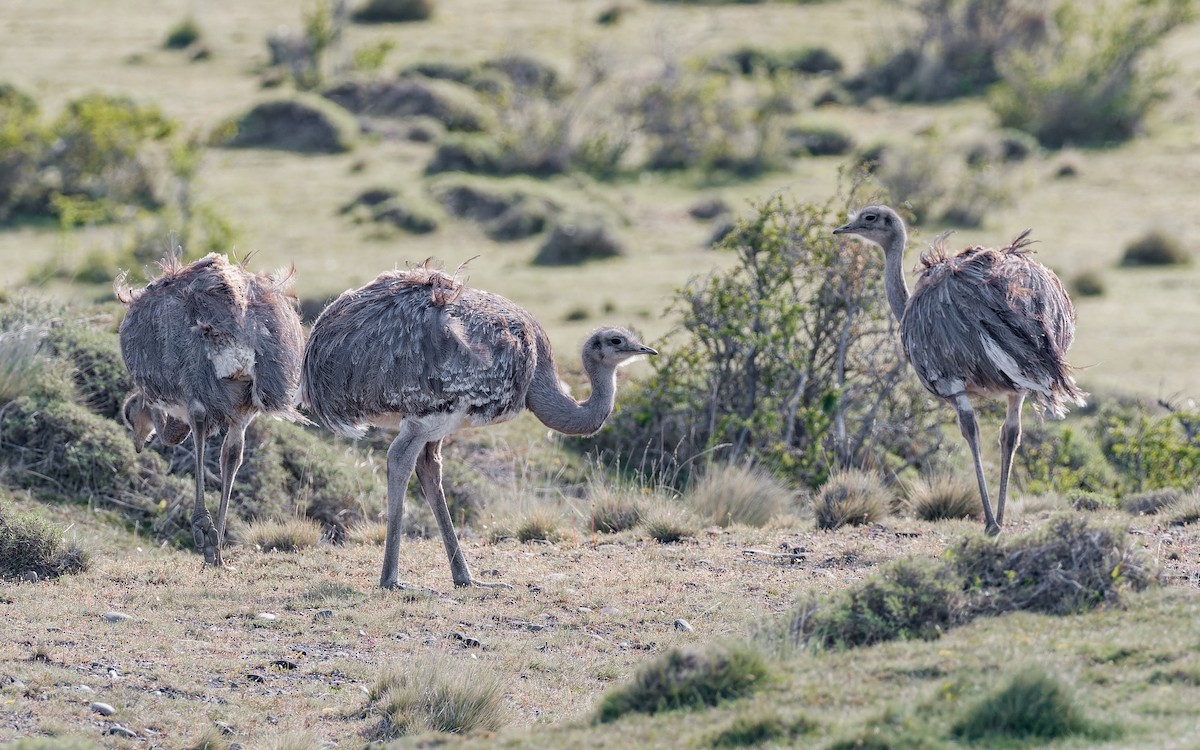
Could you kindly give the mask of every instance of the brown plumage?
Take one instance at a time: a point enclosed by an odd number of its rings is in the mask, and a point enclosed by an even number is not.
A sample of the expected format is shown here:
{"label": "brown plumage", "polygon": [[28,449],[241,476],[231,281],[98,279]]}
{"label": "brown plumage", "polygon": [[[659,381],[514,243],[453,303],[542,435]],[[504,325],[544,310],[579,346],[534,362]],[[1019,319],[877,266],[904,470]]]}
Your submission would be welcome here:
{"label": "brown plumage", "polygon": [[[901,266],[907,238],[902,219],[887,206],[872,206],[860,211],[834,234],[854,234],[883,248],[885,256],[885,285],[890,305],[899,322],[904,351],[925,388],[955,407],[963,434],[972,451],[988,534],[998,533],[1002,524],[1013,455],[1020,440],[1022,406],[1026,397],[1058,417],[1065,414],[1068,403],[1083,404],[1085,394],[1078,388],[1065,357],[1074,337],[1074,308],[1056,275],[1028,256],[1029,229],[1003,249],[972,247],[953,255],[946,251],[944,236],[921,259],[922,269],[910,297]],[[970,401],[971,396],[1008,397],[1008,412],[1001,434],[1002,464],[997,513],[993,516],[982,468],[978,444],[978,428]]]}
{"label": "brown plumage", "polygon": [[404,495],[414,469],[441,530],[455,585],[486,585],[473,580],[459,545],[441,486],[441,440],[462,426],[501,423],[528,407],[545,425],[567,434],[588,435],[598,431],[614,408],[616,368],[636,356],[656,353],[623,328],[604,328],[593,333],[583,347],[583,363],[593,388],[587,401],[579,403],[563,392],[545,331],[528,312],[504,297],[465,287],[459,280],[427,266],[383,273],[361,289],[346,292],[328,306],[314,324],[304,355],[299,400],[328,428],[349,436],[361,436],[370,425],[398,430],[388,453],[388,524],[380,586],[398,587],[398,555]]}
{"label": "brown plumage", "polygon": [[[192,433],[196,455],[196,488],[192,534],[206,561],[219,567],[231,486],[241,462],[245,429],[256,415],[263,412],[291,419],[301,418],[294,406],[303,341],[295,297],[291,290],[292,271],[271,275],[254,274],[214,253],[185,266],[178,259],[180,250],[160,263],[161,275],[139,291],[126,288],[123,273],[113,285],[117,296],[128,308],[120,329],[121,352],[136,389],[124,404],[124,417],[133,430],[135,447],[139,452],[156,433],[168,444],[178,444]],[[204,439],[226,428],[221,451],[222,495],[215,525],[204,503]]]}

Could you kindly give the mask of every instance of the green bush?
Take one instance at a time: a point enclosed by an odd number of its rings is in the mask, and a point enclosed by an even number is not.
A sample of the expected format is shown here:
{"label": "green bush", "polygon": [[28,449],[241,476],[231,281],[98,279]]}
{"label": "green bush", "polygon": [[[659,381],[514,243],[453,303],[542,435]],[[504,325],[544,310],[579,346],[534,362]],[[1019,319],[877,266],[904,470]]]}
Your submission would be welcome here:
{"label": "green bush", "polygon": [[169,31],[163,45],[167,49],[185,49],[200,39],[202,34],[199,25],[194,18],[188,17],[175,25]]}
{"label": "green bush", "polygon": [[1085,11],[1069,3],[1060,3],[1054,15],[1059,34],[1052,44],[1044,44],[1009,55],[1002,65],[1003,82],[992,89],[988,101],[1003,125],[1032,133],[1044,147],[1111,145],[1134,136],[1153,105],[1165,96],[1166,68],[1143,63],[1145,57],[1168,32],[1191,17],[1191,0],[1109,0]]}
{"label": "green bush", "polygon": [[960,596],[958,583],[941,566],[914,559],[903,559],[890,564],[877,575],[842,593],[832,601],[818,605],[815,612],[792,636],[803,642],[824,648],[850,648],[899,639],[927,639],[939,637],[943,631],[954,625]]}
{"label": "green bush", "polygon": [[40,177],[41,166],[48,157],[51,141],[46,127],[41,124],[39,107],[33,98],[8,84],[0,84],[0,225],[14,215],[45,213],[48,209],[48,193]]}
{"label": "green bush", "polygon": [[585,262],[621,256],[626,253],[623,243],[606,218],[592,214],[583,214],[570,217],[565,217],[559,221],[539,248],[532,261],[536,265],[548,266],[577,265]]}
{"label": "green bush", "polygon": [[32,515],[18,513],[4,496],[0,494],[0,576],[8,577],[32,572],[42,579],[80,572],[88,567],[88,555],[76,545],[64,543],[62,531],[52,524]]}
{"label": "green bush", "polygon": [[1043,424],[1024,428],[1020,450],[1021,460],[1014,462],[1013,474],[1022,481],[1026,492],[1032,494],[1063,494],[1074,491],[1095,492],[1112,492],[1119,482],[1117,474],[1106,460],[1096,440],[1084,430],[1074,426]]}
{"label": "green bush", "polygon": [[385,667],[379,679],[369,694],[368,716],[379,715],[379,722],[371,737],[374,741],[385,742],[410,734],[428,731],[465,734],[477,729],[495,731],[505,725],[504,684],[498,676],[485,670],[478,661],[445,657],[428,658]]}
{"label": "green bush", "polygon": [[796,156],[804,155],[816,157],[848,154],[854,147],[854,139],[850,134],[835,126],[796,126],[786,129],[785,136],[791,155]]}
{"label": "green bush", "polygon": [[1187,489],[1192,487],[1200,473],[1200,432],[1195,428],[1200,422],[1200,416],[1194,411],[1178,411],[1160,416],[1152,416],[1142,407],[1109,406],[1102,409],[1097,421],[1096,436],[1104,457],[1116,472],[1119,492],[1125,493],[1172,487]]}
{"label": "green bush", "polygon": [[244,114],[225,122],[215,130],[212,139],[214,144],[232,148],[260,148],[309,153],[341,153],[353,149],[358,127],[352,116],[339,106],[322,98],[311,95],[300,95],[293,97],[266,101],[256,105]]}
{"label": "green bush", "polygon": [[840,471],[830,476],[814,499],[813,506],[817,529],[836,529],[846,524],[857,525],[877,523],[889,514],[893,496],[883,484],[879,476],[875,473],[850,469]]}
{"label": "green bush", "polygon": [[652,476],[656,485],[685,486],[698,457],[710,454],[723,463],[752,463],[804,486],[820,487],[832,469],[847,466],[903,464],[936,451],[939,429],[936,410],[913,379],[895,336],[888,332],[880,252],[831,237],[829,227],[838,223],[829,206],[789,205],[775,197],[737,225],[719,247],[734,256],[732,264],[707,276],[692,279],[676,296],[669,312],[678,321],[682,335],[649,363],[654,373],[626,390],[609,426],[592,440],[588,447],[615,455],[640,457],[639,470]]}
{"label": "green bush", "polygon": [[434,0],[367,0],[353,12],[352,16],[355,21],[366,23],[401,22],[420,21],[431,18],[435,9]]}
{"label": "green bush", "polygon": [[1006,739],[1021,741],[1035,740],[1050,741],[1074,735],[1095,733],[1094,725],[1085,718],[1075,698],[1066,686],[1040,668],[1032,667],[1018,672],[1010,677],[1004,685],[969,708],[951,729],[954,735],[968,741],[994,743]]}
{"label": "green bush", "polygon": [[601,698],[596,717],[597,722],[610,722],[631,713],[655,714],[661,711],[710,707],[748,694],[766,684],[769,672],[763,656],[748,645],[714,644],[702,650],[690,647],[672,648],[639,669],[631,682],[608,692]]}
{"label": "green bush", "polygon": [[772,711],[759,711],[754,713],[738,716],[727,726],[713,735],[708,744],[714,748],[738,748],[755,746],[772,742],[794,747],[796,738],[816,730],[817,725],[802,716],[789,720]]}
{"label": "green bush", "polygon": [[1107,286],[1101,273],[1093,269],[1089,269],[1080,272],[1073,277],[1070,284],[1071,291],[1074,295],[1082,297],[1094,297],[1103,296],[1107,290]]}
{"label": "green bush", "polygon": [[1121,259],[1122,266],[1151,266],[1182,265],[1190,262],[1190,256],[1177,238],[1159,231],[1153,231],[1128,244]]}
{"label": "green bush", "polygon": [[[121,406],[133,387],[120,352],[118,338],[114,333],[100,330],[76,321],[50,329],[46,340],[51,354],[69,361],[73,367],[73,378],[78,392],[84,404],[101,416],[111,419],[119,419]],[[107,280],[111,283],[112,275]]]}

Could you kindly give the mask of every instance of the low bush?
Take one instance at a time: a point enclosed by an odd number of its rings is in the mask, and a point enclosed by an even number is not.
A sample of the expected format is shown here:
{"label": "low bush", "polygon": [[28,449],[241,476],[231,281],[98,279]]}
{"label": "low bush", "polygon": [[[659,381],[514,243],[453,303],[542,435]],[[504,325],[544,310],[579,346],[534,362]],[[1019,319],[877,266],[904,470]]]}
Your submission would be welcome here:
{"label": "low bush", "polygon": [[850,648],[899,639],[934,639],[955,624],[960,596],[958,582],[946,575],[943,567],[914,559],[904,559],[890,564],[877,575],[842,593],[831,602],[817,605],[811,617],[793,620],[792,640],[823,648]]}
{"label": "low bush", "polygon": [[836,155],[838,156],[850,153],[854,147],[854,139],[849,133],[835,126],[794,126],[785,130],[784,137],[788,145],[791,156],[811,156],[816,157]]}
{"label": "low bush", "polygon": [[695,480],[683,497],[683,502],[705,523],[725,527],[736,524],[757,527],[765,526],[771,519],[789,509],[794,499],[794,494],[787,486],[764,471],[728,465],[712,464],[701,477]]}
{"label": "low bush", "polygon": [[916,517],[926,521],[934,521],[946,519],[976,519],[982,517],[982,502],[976,484],[956,474],[940,474],[932,477],[922,477],[912,484],[907,491],[907,504]]}
{"label": "low bush", "polygon": [[85,570],[89,563],[89,555],[76,545],[64,543],[62,531],[52,524],[33,515],[18,513],[10,502],[0,495],[0,576],[10,577],[32,572],[40,579],[52,578]]}
{"label": "low bush", "polygon": [[488,237],[497,241],[514,241],[541,233],[561,210],[557,204],[550,200],[523,189],[515,189],[466,180],[447,180],[433,187],[433,195],[450,214],[478,222]]}
{"label": "low bush", "polygon": [[380,742],[387,742],[409,734],[429,731],[464,734],[477,730],[497,731],[506,723],[504,706],[504,685],[497,675],[487,671],[479,661],[444,657],[428,657],[415,661],[386,667],[370,693],[365,715],[380,717],[370,739]]}
{"label": "low bush", "polygon": [[1193,490],[1168,508],[1164,509],[1163,513],[1169,526],[1184,526],[1200,522],[1200,490]]}
{"label": "low bush", "polygon": [[1095,725],[1086,719],[1074,695],[1063,683],[1040,668],[1032,667],[1018,672],[1010,677],[1005,684],[970,707],[952,727],[952,734],[971,742],[997,743],[1003,741],[1051,741],[1075,735],[1095,733]]}
{"label": "low bush", "polygon": [[847,524],[856,525],[875,523],[889,515],[893,497],[877,474],[858,470],[843,470],[829,477],[816,496],[813,505],[817,528],[831,530]]}
{"label": "low bush", "polygon": [[536,265],[549,266],[574,265],[586,262],[625,255],[624,244],[616,234],[606,219],[592,215],[580,215],[561,219],[538,250],[532,262]]}
{"label": "low bush", "polygon": [[79,321],[71,321],[49,330],[46,340],[50,353],[69,361],[73,367],[72,376],[82,402],[99,415],[111,419],[118,419],[123,402],[133,387],[120,352],[117,336],[112,332],[99,330]]}
{"label": "low bush", "polygon": [[601,699],[596,716],[597,723],[610,722],[630,713],[655,714],[662,711],[678,709],[696,709],[718,705],[722,702],[744,696],[765,685],[769,672],[763,656],[748,645],[714,644],[702,650],[689,647],[673,648],[639,669],[631,682],[608,692]]}
{"label": "low bush", "polygon": [[1045,529],[1021,537],[1004,541],[980,537],[968,537],[949,553],[949,564],[965,584],[965,609],[971,615],[996,615],[1019,610],[1057,614],[1075,613],[1117,601],[1125,589],[1140,590],[1154,581],[1154,575],[1138,554],[1125,533],[1090,524],[1083,518],[1064,516],[1052,521]]}
{"label": "low bush", "polygon": [[1113,496],[1104,493],[1079,490],[1074,490],[1067,493],[1066,498],[1071,508],[1078,511],[1094,512],[1118,507],[1118,502]]}
{"label": "low bush", "polygon": [[199,25],[194,18],[188,17],[178,23],[169,30],[163,44],[164,48],[177,50],[186,48],[200,40],[202,34]]}
{"label": "low bush", "polygon": [[270,100],[256,105],[244,114],[227,121],[215,130],[212,138],[213,144],[232,148],[260,148],[307,153],[341,153],[352,149],[358,128],[353,118],[342,108],[324,99],[311,95],[298,95],[294,97]]}
{"label": "low bush", "polygon": [[1072,294],[1082,297],[1094,297],[1103,296],[1108,289],[1103,276],[1100,272],[1093,269],[1089,269],[1080,272],[1071,279],[1070,286]]}
{"label": "low bush", "polygon": [[427,20],[432,17],[435,9],[435,0],[366,0],[363,4],[354,10],[352,16],[355,21],[366,23],[399,22],[407,22]]}
{"label": "low bush", "polygon": [[754,713],[737,716],[729,725],[712,735],[708,743],[712,748],[733,748],[750,747],[770,743],[776,743],[788,746],[794,746],[796,739],[815,730],[818,726],[804,717],[786,719],[774,711],[760,711]]}
{"label": "low bush", "polygon": [[413,75],[396,79],[348,79],[334,84],[322,91],[322,96],[357,115],[369,118],[403,119],[410,118],[428,118],[439,123],[449,131],[477,133],[492,128],[494,117],[475,93],[468,87],[450,80],[440,80]]}
{"label": "low bush", "polygon": [[591,523],[593,530],[603,533],[616,533],[634,528],[642,521],[643,513],[640,505],[629,493],[611,489],[605,486],[590,490],[589,497],[591,504]]}
{"label": "low bush", "polygon": [[1153,231],[1129,243],[1122,256],[1121,266],[1162,266],[1187,264],[1190,260],[1190,255],[1183,247],[1179,240],[1172,236],[1159,231]]}
{"label": "low bush", "polygon": [[1183,490],[1176,488],[1167,488],[1134,493],[1127,495],[1120,500],[1119,506],[1123,510],[1134,515],[1154,515],[1181,502],[1185,494]]}

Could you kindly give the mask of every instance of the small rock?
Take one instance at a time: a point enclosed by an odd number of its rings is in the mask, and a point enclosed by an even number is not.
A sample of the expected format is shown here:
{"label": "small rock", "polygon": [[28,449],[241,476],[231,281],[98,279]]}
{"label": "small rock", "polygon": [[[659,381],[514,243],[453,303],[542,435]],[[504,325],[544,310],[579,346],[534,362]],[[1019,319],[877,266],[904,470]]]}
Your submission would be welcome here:
{"label": "small rock", "polygon": [[103,617],[106,621],[112,623],[124,622],[132,619],[132,616],[121,612],[114,611],[106,613]]}
{"label": "small rock", "polygon": [[77,690],[90,694],[94,694],[96,692],[89,685],[80,684],[77,688]]}
{"label": "small rock", "polygon": [[30,571],[25,571],[19,575],[19,579],[23,581],[34,583],[38,582],[39,576],[36,571],[28,570]]}
{"label": "small rock", "polygon": [[110,716],[115,714],[115,708],[106,703],[100,702],[92,702],[89,706],[91,710],[100,714],[103,716]]}
{"label": "small rock", "polygon": [[618,608],[611,605],[607,605],[599,609],[599,613],[604,615],[611,616],[621,615],[621,610]]}
{"label": "small rock", "polygon": [[261,675],[254,673],[246,673],[246,678],[254,682],[259,683],[265,683],[265,677]]}
{"label": "small rock", "polygon": [[221,734],[226,736],[235,734],[235,728],[226,722],[215,721],[214,725],[221,733]]}
{"label": "small rock", "polygon": [[115,724],[108,729],[107,734],[128,738],[137,738],[138,735],[133,731],[120,724]]}
{"label": "small rock", "polygon": [[326,609],[318,612],[314,615],[314,619],[317,620],[331,619],[335,613],[331,610]]}
{"label": "small rock", "polygon": [[450,634],[451,637],[462,642],[467,648],[478,648],[482,646],[481,642],[478,639],[468,636],[456,631],[452,631]]}
{"label": "small rock", "polygon": [[562,573],[552,573],[546,575],[545,578],[546,581],[562,581],[567,579],[567,575]]}
{"label": "small rock", "polygon": [[685,632],[693,632],[694,628],[690,623],[683,619],[676,619],[674,622],[674,629]]}
{"label": "small rock", "polygon": [[258,614],[258,618],[260,619],[269,621],[277,619],[277,615],[273,613],[267,612],[263,612]]}

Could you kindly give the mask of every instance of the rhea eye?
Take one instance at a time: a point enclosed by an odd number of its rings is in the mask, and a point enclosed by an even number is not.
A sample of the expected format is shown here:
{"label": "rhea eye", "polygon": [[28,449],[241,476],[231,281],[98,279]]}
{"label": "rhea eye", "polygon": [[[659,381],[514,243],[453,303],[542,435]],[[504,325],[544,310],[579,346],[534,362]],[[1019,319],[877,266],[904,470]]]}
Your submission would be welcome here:
{"label": "rhea eye", "polygon": [[873,222],[877,220],[878,216],[873,213],[868,213],[863,216],[863,220],[867,222]]}
{"label": "rhea eye", "polygon": [[609,340],[609,343],[615,346],[615,345],[619,345],[622,343],[622,339],[618,337],[614,337]]}

